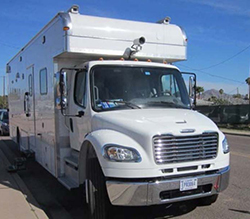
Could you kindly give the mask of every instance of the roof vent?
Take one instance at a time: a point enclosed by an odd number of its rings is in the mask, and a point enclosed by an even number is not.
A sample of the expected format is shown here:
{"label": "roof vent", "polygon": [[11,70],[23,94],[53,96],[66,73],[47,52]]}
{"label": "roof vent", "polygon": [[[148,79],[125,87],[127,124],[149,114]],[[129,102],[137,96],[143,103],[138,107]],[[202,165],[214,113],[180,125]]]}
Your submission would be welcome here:
{"label": "roof vent", "polygon": [[74,5],[67,11],[75,14],[78,14],[79,12],[79,6],[78,5]]}
{"label": "roof vent", "polygon": [[171,18],[170,17],[166,17],[166,18],[160,20],[155,23],[166,24],[170,24]]}

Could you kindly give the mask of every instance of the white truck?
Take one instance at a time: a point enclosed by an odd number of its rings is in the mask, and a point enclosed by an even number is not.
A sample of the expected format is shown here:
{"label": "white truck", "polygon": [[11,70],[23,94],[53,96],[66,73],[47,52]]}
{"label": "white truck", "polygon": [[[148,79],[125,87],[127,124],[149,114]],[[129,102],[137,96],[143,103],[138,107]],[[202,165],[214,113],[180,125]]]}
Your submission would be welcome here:
{"label": "white truck", "polygon": [[219,192],[225,190],[228,185],[230,168],[229,163],[229,147],[225,136],[211,120],[192,109],[192,102],[195,98],[195,77],[191,75],[188,93],[182,74],[173,62],[185,60],[187,40],[185,33],[179,26],[170,24],[168,17],[156,23],[149,23],[94,17],[81,15],[77,6],[73,6],[66,12],[59,12],[7,65],[6,70],[9,81],[9,91],[10,135],[18,144],[20,150],[26,153],[34,153],[37,161],[69,189],[85,185],[86,198],[92,218],[104,218],[113,212],[108,210],[112,205],[127,206],[144,206],[164,204],[193,199],[197,199],[210,204],[216,201]]}

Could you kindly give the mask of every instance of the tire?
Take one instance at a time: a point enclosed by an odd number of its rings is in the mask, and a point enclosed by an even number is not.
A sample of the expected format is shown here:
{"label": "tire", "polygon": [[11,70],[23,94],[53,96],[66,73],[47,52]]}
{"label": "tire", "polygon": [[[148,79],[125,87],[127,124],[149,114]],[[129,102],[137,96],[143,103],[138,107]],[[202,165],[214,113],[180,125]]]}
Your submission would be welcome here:
{"label": "tire", "polygon": [[94,219],[104,219],[108,218],[107,213],[108,213],[108,209],[111,205],[108,199],[108,195],[107,193],[105,181],[105,177],[103,173],[100,165],[97,158],[96,157],[92,157],[87,159],[87,170],[86,191],[86,198],[88,206],[88,208],[89,218]]}
{"label": "tire", "polygon": [[210,205],[216,202],[218,198],[218,194],[214,195],[207,197],[199,199],[198,200],[198,201],[201,205],[206,206]]}

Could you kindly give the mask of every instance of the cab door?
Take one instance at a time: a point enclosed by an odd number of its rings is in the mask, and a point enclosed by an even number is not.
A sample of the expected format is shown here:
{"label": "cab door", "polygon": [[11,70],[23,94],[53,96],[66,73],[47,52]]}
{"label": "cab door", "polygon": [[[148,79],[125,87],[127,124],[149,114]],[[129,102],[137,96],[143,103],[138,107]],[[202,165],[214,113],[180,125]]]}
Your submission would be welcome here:
{"label": "cab door", "polygon": [[90,121],[91,116],[88,114],[91,113],[87,109],[87,85],[88,87],[87,78],[87,70],[83,70],[81,71],[76,72],[71,80],[74,87],[71,94],[70,95],[68,107],[69,119],[68,127],[70,131],[70,137],[71,147],[76,150],[80,149],[83,141],[86,134],[90,132],[91,128]]}

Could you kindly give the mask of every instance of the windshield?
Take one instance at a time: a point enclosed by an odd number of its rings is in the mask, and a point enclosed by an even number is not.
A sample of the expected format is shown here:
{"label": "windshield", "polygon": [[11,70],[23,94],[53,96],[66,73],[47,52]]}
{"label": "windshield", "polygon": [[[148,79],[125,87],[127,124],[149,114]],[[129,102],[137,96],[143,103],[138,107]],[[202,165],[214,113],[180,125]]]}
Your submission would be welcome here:
{"label": "windshield", "polygon": [[190,102],[184,82],[179,71],[174,69],[154,67],[138,67],[110,66],[96,66],[92,69],[91,76],[92,98],[92,106],[95,111],[115,110],[126,109],[159,108],[190,108]]}

